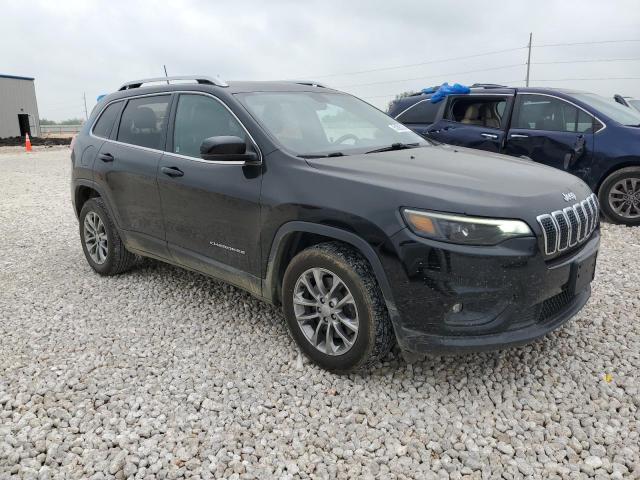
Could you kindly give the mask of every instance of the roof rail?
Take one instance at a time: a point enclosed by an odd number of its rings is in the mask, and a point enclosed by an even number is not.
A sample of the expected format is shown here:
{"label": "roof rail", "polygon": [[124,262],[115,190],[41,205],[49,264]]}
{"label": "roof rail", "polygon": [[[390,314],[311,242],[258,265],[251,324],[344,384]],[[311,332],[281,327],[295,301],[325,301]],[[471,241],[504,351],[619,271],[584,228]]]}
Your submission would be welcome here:
{"label": "roof rail", "polygon": [[191,80],[195,81],[199,84],[204,84],[213,85],[221,87],[228,87],[228,83],[217,77],[211,77],[199,75],[187,75],[183,76],[179,76],[159,77],[149,78],[131,81],[125,83],[117,90],[119,91],[142,87],[143,84],[149,83],[166,82],[181,80]]}
{"label": "roof rail", "polygon": [[321,83],[311,80],[288,80],[288,82],[290,82],[295,83],[301,85],[317,87],[324,88],[328,88],[327,86]]}
{"label": "roof rail", "polygon": [[488,83],[475,83],[470,86],[470,88],[509,88],[508,86],[504,85]]}

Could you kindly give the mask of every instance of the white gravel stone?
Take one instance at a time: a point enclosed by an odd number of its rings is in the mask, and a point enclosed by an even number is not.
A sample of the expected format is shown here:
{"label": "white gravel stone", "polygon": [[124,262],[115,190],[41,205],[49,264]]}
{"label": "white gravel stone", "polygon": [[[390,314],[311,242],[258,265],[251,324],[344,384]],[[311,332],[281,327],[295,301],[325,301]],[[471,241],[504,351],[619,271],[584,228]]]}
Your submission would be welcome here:
{"label": "white gravel stone", "polygon": [[85,261],[78,238],[78,226],[69,200],[69,149],[41,150],[28,156],[14,150],[0,154],[0,378],[0,478],[176,479],[181,478],[510,478],[640,478],[640,230],[605,224],[591,301],[567,326],[529,345],[503,351],[459,356],[429,357],[407,366],[396,351],[368,375],[334,376],[302,358],[286,330],[281,312],[237,289],[200,275],[149,260],[128,274],[106,278],[94,274]]}

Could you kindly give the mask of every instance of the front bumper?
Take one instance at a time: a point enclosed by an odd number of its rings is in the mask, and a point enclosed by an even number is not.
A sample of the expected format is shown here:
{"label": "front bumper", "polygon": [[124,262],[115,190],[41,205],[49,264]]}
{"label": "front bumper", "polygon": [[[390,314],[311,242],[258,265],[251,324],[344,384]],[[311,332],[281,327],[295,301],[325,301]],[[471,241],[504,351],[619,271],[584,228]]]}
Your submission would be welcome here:
{"label": "front bumper", "polygon": [[591,278],[575,280],[579,265],[593,265],[600,241],[599,229],[594,231],[591,238],[574,251],[560,258],[547,261],[541,253],[536,238],[517,238],[493,247],[473,247],[450,244],[424,239],[405,229],[392,237],[393,244],[381,257],[391,285],[397,310],[392,316],[397,339],[402,350],[420,353],[454,353],[494,349],[527,343],[559,327],[577,313],[589,299]]}

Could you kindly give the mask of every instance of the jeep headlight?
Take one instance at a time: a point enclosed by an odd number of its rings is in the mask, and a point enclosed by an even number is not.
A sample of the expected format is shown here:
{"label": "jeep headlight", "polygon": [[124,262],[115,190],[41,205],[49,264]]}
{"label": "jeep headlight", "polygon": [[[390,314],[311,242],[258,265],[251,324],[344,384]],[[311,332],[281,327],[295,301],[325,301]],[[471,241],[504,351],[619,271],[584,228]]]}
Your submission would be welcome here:
{"label": "jeep headlight", "polygon": [[472,245],[495,245],[513,237],[534,236],[527,223],[519,220],[505,219],[496,219],[439,213],[405,208],[402,212],[403,217],[410,228],[415,234],[436,240],[453,243]]}

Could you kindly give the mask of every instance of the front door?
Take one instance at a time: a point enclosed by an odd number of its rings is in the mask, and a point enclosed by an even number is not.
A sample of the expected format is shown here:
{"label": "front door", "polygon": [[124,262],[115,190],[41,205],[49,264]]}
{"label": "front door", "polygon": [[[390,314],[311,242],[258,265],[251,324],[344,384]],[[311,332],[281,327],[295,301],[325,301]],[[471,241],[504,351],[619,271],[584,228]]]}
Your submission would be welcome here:
{"label": "front door", "polygon": [[216,162],[203,160],[200,156],[200,145],[204,139],[215,136],[235,136],[243,138],[250,145],[252,141],[242,125],[226,106],[218,99],[206,94],[183,93],[179,96],[171,116],[170,140],[167,149],[159,164],[158,179],[168,245],[173,257],[178,263],[205,273],[210,273],[227,281],[248,289],[259,286],[260,270],[260,258],[259,254],[261,165],[249,165],[233,162]]}
{"label": "front door", "polygon": [[537,94],[518,94],[505,146],[505,154],[527,157],[535,161],[582,176],[587,172],[590,166],[593,151],[595,120],[592,116],[580,108],[557,97]]}
{"label": "front door", "polygon": [[511,97],[495,95],[465,95],[449,97],[443,119],[431,125],[427,130],[427,136],[443,143],[496,152],[501,150],[504,138],[504,126],[507,109]]}

